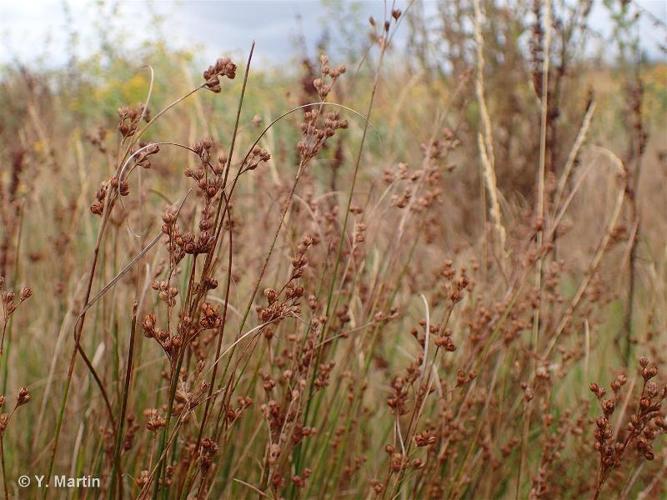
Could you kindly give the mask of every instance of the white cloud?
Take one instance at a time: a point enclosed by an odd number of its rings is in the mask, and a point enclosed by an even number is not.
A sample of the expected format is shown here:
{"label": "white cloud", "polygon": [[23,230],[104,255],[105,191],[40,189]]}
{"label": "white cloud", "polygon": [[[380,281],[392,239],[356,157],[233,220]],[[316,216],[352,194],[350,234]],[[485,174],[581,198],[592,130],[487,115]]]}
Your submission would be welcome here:
{"label": "white cloud", "polygon": [[[326,11],[319,0],[229,0],[219,1],[185,0],[98,2],[82,0],[40,0],[34,1],[0,0],[0,39],[3,49],[0,53],[0,64],[15,60],[29,63],[38,60],[50,65],[63,65],[68,59],[68,41],[72,29],[64,5],[68,6],[70,18],[79,37],[78,51],[84,56],[94,52],[101,42],[96,26],[102,23],[112,30],[122,30],[132,42],[137,45],[154,35],[149,12],[153,11],[164,18],[163,30],[169,43],[176,47],[201,46],[207,60],[223,52],[247,52],[252,40],[257,40],[257,60],[278,63],[286,61],[293,53],[293,41],[302,31],[311,48],[322,34],[322,19]],[[640,31],[643,48],[653,56],[659,55],[657,48],[659,43],[665,44],[666,32],[646,18],[641,22]],[[637,0],[637,4],[667,24],[667,0]],[[612,27],[605,8],[598,3],[591,15],[592,26],[599,32],[608,34]],[[361,2],[364,19],[371,12],[379,19],[383,16],[384,4],[382,0]],[[427,0],[427,11],[434,12],[434,1]],[[118,7],[117,14],[111,10],[116,3]],[[296,22],[299,15],[302,22]]]}

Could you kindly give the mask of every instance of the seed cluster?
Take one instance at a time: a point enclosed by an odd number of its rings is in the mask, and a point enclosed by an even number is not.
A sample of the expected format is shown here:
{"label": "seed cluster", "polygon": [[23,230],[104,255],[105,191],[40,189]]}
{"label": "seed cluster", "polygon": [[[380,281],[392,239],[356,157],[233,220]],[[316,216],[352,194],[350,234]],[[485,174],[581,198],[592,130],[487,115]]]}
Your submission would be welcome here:
{"label": "seed cluster", "polygon": [[215,93],[219,93],[221,90],[221,79],[226,78],[233,80],[236,75],[236,65],[229,58],[225,57],[217,60],[214,64],[210,66],[204,71],[203,76],[205,82],[204,86],[208,89]]}
{"label": "seed cluster", "polygon": [[623,401],[622,389],[627,384],[627,377],[620,373],[611,384],[612,394],[609,398],[605,398],[606,390],[594,382],[589,388],[598,399],[603,415],[595,420],[595,448],[599,454],[600,460],[596,489],[596,497],[613,470],[619,467],[630,450],[635,449],[638,455],[646,460],[651,461],[655,459],[653,444],[658,435],[667,431],[667,418],[662,408],[662,403],[667,396],[667,384],[660,388],[653,380],[658,374],[657,367],[646,358],[641,358],[639,362],[642,387],[634,412],[621,416],[628,419],[617,432],[612,424],[612,418],[617,408]]}

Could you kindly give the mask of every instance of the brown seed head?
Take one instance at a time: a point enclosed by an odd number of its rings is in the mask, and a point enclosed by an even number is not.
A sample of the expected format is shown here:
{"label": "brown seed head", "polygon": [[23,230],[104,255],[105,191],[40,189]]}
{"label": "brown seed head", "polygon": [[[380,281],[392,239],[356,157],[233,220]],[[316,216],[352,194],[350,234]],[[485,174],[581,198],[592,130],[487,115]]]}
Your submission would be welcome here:
{"label": "brown seed head", "polygon": [[23,405],[29,402],[31,398],[31,396],[27,388],[22,386],[19,390],[17,398],[16,406],[18,407]]}

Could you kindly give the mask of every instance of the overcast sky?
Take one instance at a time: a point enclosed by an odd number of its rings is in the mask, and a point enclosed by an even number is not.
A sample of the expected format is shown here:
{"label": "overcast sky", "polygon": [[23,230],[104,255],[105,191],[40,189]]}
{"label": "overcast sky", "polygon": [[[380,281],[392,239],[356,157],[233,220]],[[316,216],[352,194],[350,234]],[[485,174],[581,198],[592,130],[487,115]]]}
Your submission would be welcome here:
{"label": "overcast sky", "polygon": [[[309,46],[313,47],[321,35],[327,11],[320,0],[155,0],[151,1],[129,0],[104,3],[108,4],[119,3],[119,13],[112,15],[107,4],[103,18],[98,15],[100,11],[95,0],[0,0],[0,64],[16,60],[29,63],[40,59],[44,64],[57,65],[64,63],[67,58],[66,50],[70,23],[64,5],[69,6],[70,16],[80,35],[79,51],[82,56],[93,52],[101,44],[94,25],[101,22],[124,31],[136,43],[151,37],[154,32],[150,25],[150,10],[165,17],[163,27],[171,46],[192,48],[197,44],[202,48],[201,56],[208,58],[215,57],[222,52],[247,52],[253,38],[257,43],[257,57],[259,61],[278,63],[285,61],[294,53],[295,39],[303,34]],[[665,43],[665,31],[645,19],[641,27],[643,48],[652,56],[658,56],[657,43]],[[608,34],[611,25],[601,0],[595,0],[591,23],[595,29]],[[636,0],[637,4],[667,24],[667,0]],[[384,0],[367,0],[360,2],[360,14],[365,19],[370,15],[383,19]],[[426,10],[435,10],[435,0],[425,0]],[[407,1],[398,1],[404,8]]]}

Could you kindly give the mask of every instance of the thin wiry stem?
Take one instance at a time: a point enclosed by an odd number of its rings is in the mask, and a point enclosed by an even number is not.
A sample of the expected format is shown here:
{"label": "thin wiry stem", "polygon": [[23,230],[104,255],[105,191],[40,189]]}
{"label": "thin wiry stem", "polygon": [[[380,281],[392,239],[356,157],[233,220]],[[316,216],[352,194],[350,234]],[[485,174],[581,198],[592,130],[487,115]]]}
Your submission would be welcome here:
{"label": "thin wiry stem", "polygon": [[[221,327],[217,333],[218,337],[217,341],[215,359],[220,355],[227,319],[228,306],[230,295],[232,275],[233,257],[233,233],[231,221],[232,216],[229,207],[229,203],[230,199],[225,196],[221,196],[220,203],[225,202],[225,209],[218,225],[221,231],[225,219],[224,215],[227,214],[229,222],[228,229],[229,240],[228,249],[227,277]],[[249,54],[246,66],[231,142],[225,177],[222,185],[226,185],[226,179],[230,169],[234,148],[236,143],[238,128],[246,91],[250,68],[255,46],[253,41]],[[195,447],[195,454],[198,451],[209,414],[212,398],[217,376],[218,364],[215,363],[209,383],[208,397],[206,402],[202,419]],[[215,252],[218,240],[217,239],[208,257],[212,258],[212,256]],[[241,163],[238,176],[240,175],[242,166],[245,162]],[[216,231],[219,239],[220,231]]]}
{"label": "thin wiry stem", "polygon": [[128,352],[128,357],[125,376],[121,409],[116,432],[116,440],[114,452],[114,462],[113,467],[116,472],[112,471],[111,480],[112,484],[110,494],[112,499],[114,496],[114,485],[117,477],[118,492],[119,498],[123,498],[122,472],[121,455],[121,449],[123,434],[123,428],[126,415],[131,383],[134,358],[135,340],[138,306],[136,302],[133,307],[131,327]]}
{"label": "thin wiry stem", "polygon": [[[57,454],[59,440],[73,376],[77,353],[81,354],[83,359],[99,386],[104,398],[107,409],[112,410],[102,384],[82,349],[80,343],[86,316],[85,311],[78,316],[73,333],[75,344],[74,350],[70,358],[64,387],[64,391],[57,420],[47,477],[51,477]],[[112,189],[108,189],[105,197],[102,221],[98,233],[88,276],[83,304],[88,304],[91,296],[93,282],[96,273],[101,246],[118,193]],[[137,140],[157,118],[204,86],[200,86],[170,104],[161,111],[138,133]],[[117,172],[122,171],[122,165],[118,164]],[[45,498],[48,490],[44,489],[42,498]],[[111,411],[110,416],[113,423],[113,415]],[[131,146],[130,145],[124,156],[126,156]]]}
{"label": "thin wiry stem", "polygon": [[10,499],[9,495],[8,488],[6,472],[5,455],[4,450],[4,435],[0,435],[0,461],[2,469],[3,487],[4,491],[5,499]]}
{"label": "thin wiry stem", "polygon": [[[542,288],[543,260],[544,256],[542,249],[544,237],[545,187],[547,144],[548,110],[550,49],[552,33],[551,0],[544,0],[545,9],[544,26],[545,33],[544,42],[544,55],[542,69],[541,109],[540,134],[540,143],[537,192],[537,205],[536,209],[537,227],[536,244],[538,256],[535,279],[535,288],[541,293]],[[527,402],[523,417],[523,428],[521,436],[521,440],[519,464],[517,472],[516,495],[517,500],[520,496],[522,481],[522,475],[526,457],[529,435],[530,422],[532,414],[532,403]],[[533,314],[531,345],[535,353],[538,349],[540,330],[540,306],[538,305]],[[538,361],[535,356],[533,363],[532,374],[537,373]]]}

